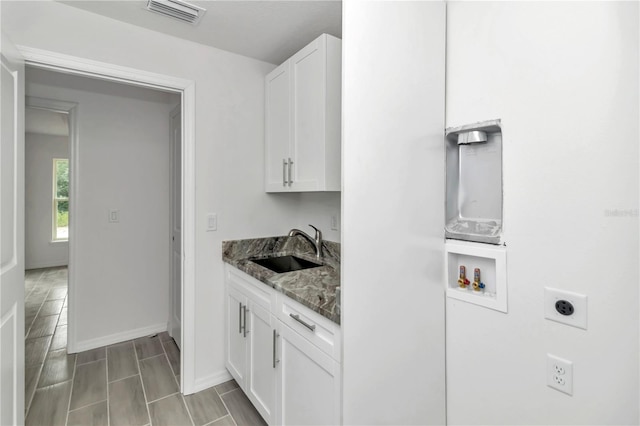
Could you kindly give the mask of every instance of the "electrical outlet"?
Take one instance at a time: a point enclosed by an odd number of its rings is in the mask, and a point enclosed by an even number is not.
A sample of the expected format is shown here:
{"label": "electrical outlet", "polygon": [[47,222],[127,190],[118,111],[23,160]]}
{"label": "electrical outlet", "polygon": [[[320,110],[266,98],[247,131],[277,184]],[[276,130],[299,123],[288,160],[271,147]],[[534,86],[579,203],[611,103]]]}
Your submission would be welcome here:
{"label": "electrical outlet", "polygon": [[554,321],[566,324],[577,328],[587,329],[587,296],[575,293],[547,287],[544,287],[544,302],[545,318]]}
{"label": "electrical outlet", "polygon": [[335,213],[331,215],[331,229],[337,231],[339,228],[338,214],[336,213]]}
{"label": "electrical outlet", "polygon": [[572,395],[573,391],[573,367],[572,362],[547,353],[547,385],[550,387],[560,391],[569,395]]}

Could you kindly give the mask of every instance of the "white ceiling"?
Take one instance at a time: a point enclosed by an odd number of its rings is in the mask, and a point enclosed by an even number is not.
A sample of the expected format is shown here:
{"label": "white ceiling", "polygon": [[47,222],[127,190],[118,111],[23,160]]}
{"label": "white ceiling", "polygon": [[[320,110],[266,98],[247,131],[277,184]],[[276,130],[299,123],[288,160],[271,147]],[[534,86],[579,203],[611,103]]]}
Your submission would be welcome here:
{"label": "white ceiling", "polygon": [[145,10],[146,1],[133,0],[125,1],[112,0],[74,1],[61,1],[65,4],[131,24],[225,50],[278,65],[321,34],[326,33],[342,38],[342,2],[337,0],[312,1],[308,0],[286,1],[257,0],[251,1],[238,0],[226,1],[190,1],[207,10],[201,21],[195,26]]}
{"label": "white ceiling", "polygon": [[54,112],[52,111],[27,107],[25,110],[25,133],[31,133],[44,134],[58,136],[69,136],[68,125],[68,118],[67,114]]}

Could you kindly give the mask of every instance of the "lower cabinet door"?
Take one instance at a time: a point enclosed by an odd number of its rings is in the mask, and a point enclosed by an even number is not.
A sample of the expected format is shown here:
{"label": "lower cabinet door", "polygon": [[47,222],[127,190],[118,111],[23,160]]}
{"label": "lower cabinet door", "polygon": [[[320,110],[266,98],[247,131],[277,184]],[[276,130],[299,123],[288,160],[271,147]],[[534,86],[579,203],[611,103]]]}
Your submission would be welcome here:
{"label": "lower cabinet door", "polygon": [[276,388],[277,366],[275,362],[275,353],[276,335],[275,318],[264,308],[250,301],[248,315],[249,319],[248,332],[247,336],[249,340],[249,355],[248,360],[250,372],[248,378],[247,396],[268,424],[275,424]]}
{"label": "lower cabinet door", "polygon": [[279,337],[280,343],[278,356],[280,361],[280,367],[281,371],[278,378],[278,393],[280,397],[278,415],[278,424],[287,425],[335,425],[340,424],[340,406],[341,400],[340,377],[340,364],[326,354],[283,323],[279,321]]}
{"label": "lower cabinet door", "polygon": [[246,315],[245,311],[247,302],[247,298],[233,286],[229,285],[227,289],[226,308],[227,321],[226,338],[226,367],[241,387],[244,385],[246,378],[247,339],[245,337],[244,327]]}

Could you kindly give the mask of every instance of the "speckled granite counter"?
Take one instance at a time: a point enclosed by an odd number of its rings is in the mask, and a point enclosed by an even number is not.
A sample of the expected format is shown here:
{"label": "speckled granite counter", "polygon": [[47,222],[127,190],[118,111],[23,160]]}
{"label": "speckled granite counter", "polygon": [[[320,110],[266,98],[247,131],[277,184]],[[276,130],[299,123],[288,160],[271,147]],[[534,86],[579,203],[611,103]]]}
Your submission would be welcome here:
{"label": "speckled granite counter", "polygon": [[309,243],[301,237],[280,236],[265,238],[229,241],[223,241],[223,261],[233,266],[333,321],[340,325],[340,307],[336,300],[336,292],[340,285],[340,244],[323,240],[323,266],[319,267],[284,273],[277,273],[253,262],[249,259],[265,258],[294,255],[317,263],[313,249]]}

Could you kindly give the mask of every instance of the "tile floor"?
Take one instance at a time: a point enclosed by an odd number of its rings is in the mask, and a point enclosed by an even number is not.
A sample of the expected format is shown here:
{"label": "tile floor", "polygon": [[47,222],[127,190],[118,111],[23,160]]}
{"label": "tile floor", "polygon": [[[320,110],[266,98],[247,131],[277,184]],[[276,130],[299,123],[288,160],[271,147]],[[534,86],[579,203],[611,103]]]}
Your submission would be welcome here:
{"label": "tile floor", "polygon": [[263,420],[234,380],[185,397],[179,392],[180,354],[175,342],[166,332],[76,354],[66,354],[67,307],[67,268],[32,269],[25,272],[25,366],[25,391],[26,425],[83,425],[169,425],[173,426],[230,425],[265,425]]}

